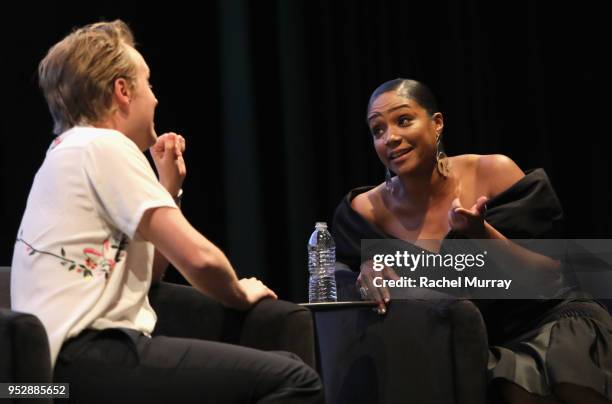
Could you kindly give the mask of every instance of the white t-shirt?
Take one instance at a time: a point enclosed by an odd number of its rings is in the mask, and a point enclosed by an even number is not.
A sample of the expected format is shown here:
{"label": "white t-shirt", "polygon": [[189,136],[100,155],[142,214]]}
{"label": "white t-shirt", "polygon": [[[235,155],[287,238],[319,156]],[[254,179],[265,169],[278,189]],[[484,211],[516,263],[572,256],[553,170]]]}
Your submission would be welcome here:
{"label": "white t-shirt", "polygon": [[41,167],[35,176],[19,231],[13,255],[11,275],[12,310],[34,314],[43,322],[49,338],[52,365],[54,366],[62,343],[87,328],[102,329],[113,327],[125,327],[151,334],[156,322],[156,315],[149,303],[147,295],[151,282],[154,246],[140,237],[136,231],[143,214],[147,209],[162,206],[177,207],[171,196],[159,182],[146,158],[133,141],[117,131],[90,127],[75,127],[60,135],[52,144]]}

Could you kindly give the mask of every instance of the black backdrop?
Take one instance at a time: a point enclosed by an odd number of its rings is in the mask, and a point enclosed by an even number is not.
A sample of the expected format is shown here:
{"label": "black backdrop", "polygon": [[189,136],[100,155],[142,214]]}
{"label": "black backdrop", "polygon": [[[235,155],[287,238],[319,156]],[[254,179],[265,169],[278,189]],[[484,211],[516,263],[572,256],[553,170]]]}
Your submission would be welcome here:
{"label": "black backdrop", "polygon": [[[103,3],[83,5],[22,5],[2,11],[0,65],[3,80],[0,165],[0,265],[9,265],[14,241],[31,182],[51,138],[51,121],[36,84],[36,66],[48,48],[74,27],[102,19],[121,18],[132,26],[140,49],[151,67],[153,87],[159,100],[156,123],[159,134],[170,129],[184,134],[188,141],[184,212],[196,227],[226,251],[241,276],[260,276],[284,298],[302,302],[307,295],[306,241],[316,221],[331,220],[335,205],[351,187],[382,182],[383,170],[372,149],[364,118],[368,95],[379,83],[398,76],[422,80],[435,91],[446,118],[445,137],[448,154],[475,153],[501,153],[511,156],[522,168],[545,167],[566,210],[568,236],[608,238],[612,229],[609,155],[606,151],[609,71],[604,65],[609,46],[609,25],[603,7],[581,2],[565,6],[554,3],[519,1],[495,5],[474,1],[361,1],[285,0],[271,1],[217,0],[188,6],[173,2],[145,5]],[[171,279],[181,281],[177,272],[171,272]]]}

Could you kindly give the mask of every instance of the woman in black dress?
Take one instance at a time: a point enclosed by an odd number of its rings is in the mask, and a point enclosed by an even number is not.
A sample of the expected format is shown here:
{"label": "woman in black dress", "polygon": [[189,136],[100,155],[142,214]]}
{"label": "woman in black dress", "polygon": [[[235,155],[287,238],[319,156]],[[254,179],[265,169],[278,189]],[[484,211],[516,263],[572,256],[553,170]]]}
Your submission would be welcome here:
{"label": "woman in black dress", "polygon": [[[423,84],[413,80],[397,79],[383,84],[373,92],[368,105],[367,119],[376,152],[386,168],[396,174],[378,186],[353,189],[343,200],[336,211],[333,229],[338,259],[360,272],[358,282],[368,299],[379,301],[379,312],[384,314],[390,299],[389,290],[373,285],[374,272],[371,261],[361,262],[360,240],[392,238],[404,240],[430,251],[439,251],[443,240],[456,237],[476,239],[537,238],[559,238],[563,211],[545,172],[541,168],[524,173],[509,157],[501,155],[473,155],[445,156],[441,146],[443,115],[438,111],[433,94]],[[606,310],[596,302],[583,298],[568,298],[553,300],[520,300],[474,301],[483,314],[491,347],[488,373],[502,399],[510,403],[608,403],[612,398],[612,353],[608,351],[612,333],[612,323]],[[539,266],[544,278],[556,279],[555,263],[551,260]],[[389,279],[398,276],[386,267],[381,274]]]}

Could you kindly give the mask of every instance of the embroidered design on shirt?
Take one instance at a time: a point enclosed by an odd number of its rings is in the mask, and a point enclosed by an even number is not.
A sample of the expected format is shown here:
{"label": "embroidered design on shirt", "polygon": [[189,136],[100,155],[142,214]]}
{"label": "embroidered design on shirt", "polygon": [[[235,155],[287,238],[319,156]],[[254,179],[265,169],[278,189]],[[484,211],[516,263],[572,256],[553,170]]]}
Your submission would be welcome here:
{"label": "embroidered design on shirt", "polygon": [[[112,236],[104,240],[101,251],[91,247],[83,248],[83,258],[79,261],[67,258],[65,249],[61,246],[59,255],[48,251],[37,249],[22,238],[22,230],[16,241],[22,243],[26,246],[25,251],[31,256],[37,253],[51,256],[59,259],[62,266],[66,267],[70,271],[76,270],[77,273],[81,273],[83,277],[89,279],[95,276],[100,276],[104,275],[106,280],[118,262],[119,262],[126,256],[127,240],[124,236],[117,243]],[[112,250],[116,250],[115,254],[112,254]],[[110,256],[114,256],[114,258],[107,258]]]}
{"label": "embroidered design on shirt", "polygon": [[63,137],[60,135],[59,135],[55,137],[51,143],[48,149],[48,151],[50,151],[54,149],[63,141]]}

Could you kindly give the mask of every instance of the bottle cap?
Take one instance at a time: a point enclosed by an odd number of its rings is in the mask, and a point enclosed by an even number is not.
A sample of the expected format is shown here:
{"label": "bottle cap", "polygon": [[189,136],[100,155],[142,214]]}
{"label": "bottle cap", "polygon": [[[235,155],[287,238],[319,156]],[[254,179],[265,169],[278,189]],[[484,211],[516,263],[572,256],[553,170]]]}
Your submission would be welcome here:
{"label": "bottle cap", "polygon": [[315,227],[317,229],[327,229],[327,223],[325,222],[316,222]]}

